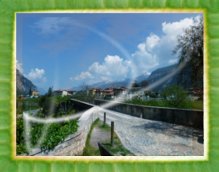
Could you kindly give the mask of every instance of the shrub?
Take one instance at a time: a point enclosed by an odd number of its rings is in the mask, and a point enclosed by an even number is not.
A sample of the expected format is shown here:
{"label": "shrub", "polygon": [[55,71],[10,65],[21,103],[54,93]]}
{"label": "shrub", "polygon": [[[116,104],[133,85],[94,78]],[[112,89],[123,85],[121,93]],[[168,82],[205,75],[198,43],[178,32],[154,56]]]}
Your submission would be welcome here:
{"label": "shrub", "polygon": [[164,99],[166,104],[171,107],[185,107],[188,101],[187,95],[185,91],[180,87],[176,85],[175,85],[168,87],[163,90],[161,94],[161,98],[162,96],[163,98]]}

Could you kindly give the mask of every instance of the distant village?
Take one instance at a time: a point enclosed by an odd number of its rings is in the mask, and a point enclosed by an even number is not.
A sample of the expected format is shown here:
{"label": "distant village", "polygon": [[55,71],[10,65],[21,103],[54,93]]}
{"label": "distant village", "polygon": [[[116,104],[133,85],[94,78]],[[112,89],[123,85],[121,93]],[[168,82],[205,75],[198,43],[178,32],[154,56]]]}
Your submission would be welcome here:
{"label": "distant village", "polygon": [[[116,98],[123,100],[130,100],[135,97],[136,97],[143,100],[151,100],[155,99],[157,100],[162,99],[160,93],[161,92],[151,91],[146,91],[142,90],[142,87],[133,87],[129,89],[125,87],[119,87],[113,88],[115,87],[112,87],[103,89],[99,88],[89,88],[85,90],[79,90],[79,91],[64,89],[55,90],[51,93],[55,96],[63,96],[61,97],[68,96],[73,96],[82,93],[88,95],[86,96],[91,96],[95,98],[102,99],[110,100]],[[192,88],[187,91],[188,96],[193,100],[203,99],[203,90],[201,89],[194,89]],[[32,90],[30,94],[26,96],[21,96],[23,97],[36,98],[40,96],[40,93],[36,90]]]}

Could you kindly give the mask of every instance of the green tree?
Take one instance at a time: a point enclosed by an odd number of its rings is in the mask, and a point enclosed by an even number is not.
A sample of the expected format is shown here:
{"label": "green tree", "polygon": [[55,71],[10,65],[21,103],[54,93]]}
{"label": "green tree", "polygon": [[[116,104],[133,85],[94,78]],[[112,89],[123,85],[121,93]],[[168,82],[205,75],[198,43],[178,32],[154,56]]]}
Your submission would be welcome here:
{"label": "green tree", "polygon": [[30,86],[29,92],[29,96],[33,95],[32,94],[32,88]]}
{"label": "green tree", "polygon": [[148,81],[146,80],[142,81],[141,81],[140,85],[141,87],[145,87],[149,85]]}
{"label": "green tree", "polygon": [[203,87],[203,18],[202,17],[198,18],[193,18],[194,24],[183,32],[178,38],[178,42],[173,52],[178,55],[179,55],[179,64],[186,63],[186,65],[190,65],[192,70],[192,78],[194,86],[197,87],[197,83]]}
{"label": "green tree", "polygon": [[138,81],[134,81],[132,84],[133,89],[135,87],[139,87],[140,85],[136,82]]}
{"label": "green tree", "polygon": [[162,91],[161,96],[164,100],[168,106],[173,107],[185,107],[186,105],[187,99],[187,95],[185,91],[180,87],[176,85],[172,85],[174,86],[167,87]]}
{"label": "green tree", "polygon": [[49,87],[47,94],[48,97],[51,97],[53,92],[53,88],[51,87]]}

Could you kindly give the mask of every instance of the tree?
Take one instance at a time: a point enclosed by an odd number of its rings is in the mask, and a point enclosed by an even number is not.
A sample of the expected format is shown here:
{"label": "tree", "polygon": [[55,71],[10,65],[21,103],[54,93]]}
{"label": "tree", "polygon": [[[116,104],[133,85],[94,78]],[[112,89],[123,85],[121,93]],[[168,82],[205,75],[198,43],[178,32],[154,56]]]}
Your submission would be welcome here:
{"label": "tree", "polygon": [[194,82],[194,86],[201,85],[202,88],[203,86],[203,18],[201,17],[199,18],[194,18],[194,24],[190,27],[184,31],[184,33],[179,36],[177,45],[174,50],[173,52],[179,55],[179,64],[186,63],[186,65],[190,65],[191,67],[192,73],[191,77]]}
{"label": "tree", "polygon": [[49,87],[47,94],[48,97],[51,97],[53,92],[53,88],[51,87]]}
{"label": "tree", "polygon": [[134,81],[132,84],[133,89],[135,87],[139,87],[139,83],[138,85],[137,81]]}
{"label": "tree", "polygon": [[32,94],[32,88],[30,86],[29,92],[29,96],[33,95]]}
{"label": "tree", "polygon": [[172,107],[184,107],[185,104],[187,100],[187,95],[185,91],[180,87],[176,85],[172,85],[174,86],[167,87],[162,91],[161,96],[166,101],[167,105],[171,106]]}
{"label": "tree", "polygon": [[148,81],[146,80],[142,81],[141,81],[140,85],[141,87],[145,87],[149,85]]}

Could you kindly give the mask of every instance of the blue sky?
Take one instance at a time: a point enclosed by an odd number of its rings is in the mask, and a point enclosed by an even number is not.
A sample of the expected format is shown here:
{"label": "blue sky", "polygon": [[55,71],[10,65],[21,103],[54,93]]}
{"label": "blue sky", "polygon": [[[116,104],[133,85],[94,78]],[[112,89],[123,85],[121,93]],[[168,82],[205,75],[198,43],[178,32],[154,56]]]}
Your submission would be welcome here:
{"label": "blue sky", "polygon": [[102,14],[94,13],[70,13],[66,14],[26,13],[18,13],[16,22],[17,26],[16,35],[17,46],[16,48],[17,68],[38,87],[46,89],[51,86],[55,89],[67,89],[85,84],[92,84],[98,82],[103,82],[120,81],[128,78],[132,78],[145,73],[150,73],[157,68],[169,65],[177,62],[178,58],[172,52],[177,42],[177,37],[185,29],[192,25],[195,22],[191,19],[201,15],[194,13],[190,14],[186,13],[172,14],[164,13],[132,13],[126,14],[106,13]]}

